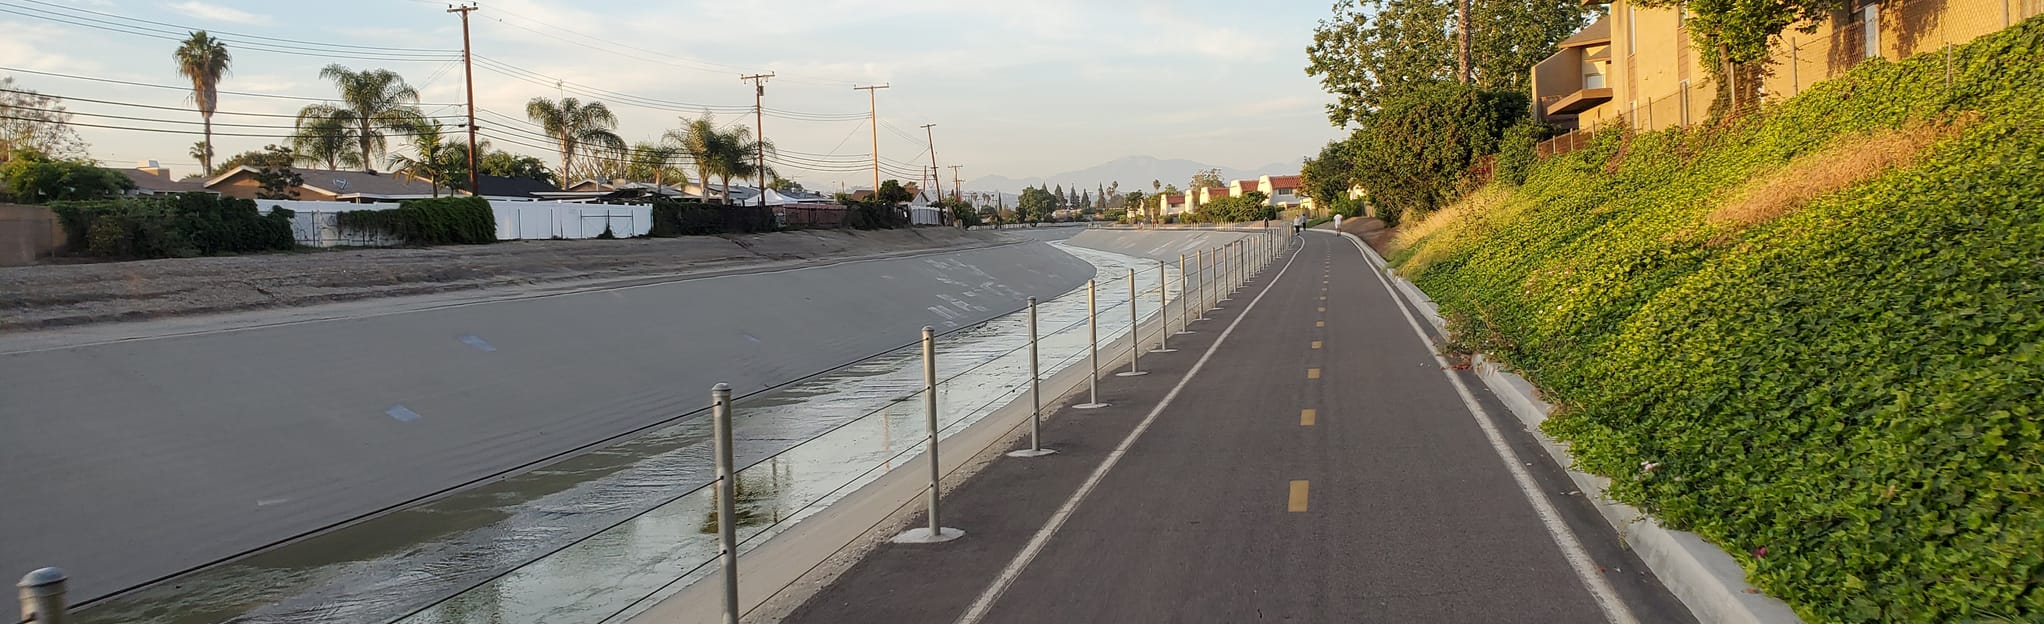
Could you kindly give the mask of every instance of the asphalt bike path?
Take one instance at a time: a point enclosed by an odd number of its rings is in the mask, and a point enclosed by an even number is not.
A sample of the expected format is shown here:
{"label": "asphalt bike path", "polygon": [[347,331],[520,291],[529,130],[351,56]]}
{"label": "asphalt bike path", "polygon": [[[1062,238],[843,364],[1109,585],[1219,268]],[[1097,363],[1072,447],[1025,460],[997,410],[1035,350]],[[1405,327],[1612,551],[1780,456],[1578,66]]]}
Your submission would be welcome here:
{"label": "asphalt bike path", "polygon": [[792,613],[790,622],[1686,622],[1694,619],[1642,566],[1517,421],[1467,371],[1443,370],[1406,310],[1347,239],[1317,234],[1294,238],[1292,248],[1171,344],[1180,351],[1143,358],[1150,375],[1102,380],[1103,410],[1062,410],[1046,425],[1045,439],[1061,453],[1043,458],[1001,458],[947,493],[944,524],[966,530],[966,538],[944,544],[884,544]]}

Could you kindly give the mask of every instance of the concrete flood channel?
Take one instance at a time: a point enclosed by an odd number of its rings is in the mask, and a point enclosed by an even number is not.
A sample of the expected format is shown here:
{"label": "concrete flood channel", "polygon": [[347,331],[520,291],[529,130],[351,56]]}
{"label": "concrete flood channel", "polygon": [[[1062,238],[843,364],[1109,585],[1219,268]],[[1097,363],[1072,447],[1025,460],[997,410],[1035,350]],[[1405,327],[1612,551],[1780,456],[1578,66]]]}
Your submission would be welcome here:
{"label": "concrete flood channel", "polygon": [[[592,622],[620,620],[717,571],[707,413],[698,412],[629,440],[110,599],[79,613],[78,622],[188,624],[228,621],[272,623],[351,622]],[[737,401],[735,427],[739,485],[740,550],[755,546],[889,470],[921,457],[924,432],[920,354],[907,334],[904,347]],[[1019,311],[956,330],[938,340],[939,405],[944,435],[959,430],[1028,392],[1027,316]],[[1178,267],[1149,259],[1052,243],[1098,268],[1102,353],[1129,349],[1129,268],[1137,269],[1137,314],[1146,318],[1158,309],[1159,271],[1174,303],[1178,293]],[[1040,358],[1045,377],[1066,366],[1086,366],[1086,294],[1084,286],[1039,304]],[[676,387],[674,393],[708,397],[708,388]]]}

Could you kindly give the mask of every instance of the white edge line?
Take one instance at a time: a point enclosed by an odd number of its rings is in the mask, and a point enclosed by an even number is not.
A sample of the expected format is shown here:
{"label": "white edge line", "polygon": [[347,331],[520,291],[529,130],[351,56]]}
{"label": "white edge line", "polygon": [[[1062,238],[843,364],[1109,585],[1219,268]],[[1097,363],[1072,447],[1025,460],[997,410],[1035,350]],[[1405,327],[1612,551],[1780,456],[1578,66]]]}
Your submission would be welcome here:
{"label": "white edge line", "polygon": [[[1471,415],[1477,422],[1496,454],[1504,463],[1522,492],[1578,577],[1603,612],[1607,621],[1613,624],[1637,624],[1637,620],[1572,531],[1565,523],[1481,405],[1446,360],[1439,355],[1439,349],[1426,334],[1401,297],[1374,263],[1370,263],[1373,274],[1386,291],[1413,331],[1428,349],[1444,375],[1455,389]],[[1363,252],[1361,240],[1343,232],[1341,235]]]}
{"label": "white edge line", "polygon": [[1294,251],[1278,273],[1243,309],[1180,380],[1145,417],[1115,448],[1048,520],[961,617],[957,620],[957,624],[976,624],[985,617],[995,603],[1027,567],[1074,512],[1078,506],[1115,466],[1131,447],[1201,370],[1248,314],[1276,284],[1299,254]]}

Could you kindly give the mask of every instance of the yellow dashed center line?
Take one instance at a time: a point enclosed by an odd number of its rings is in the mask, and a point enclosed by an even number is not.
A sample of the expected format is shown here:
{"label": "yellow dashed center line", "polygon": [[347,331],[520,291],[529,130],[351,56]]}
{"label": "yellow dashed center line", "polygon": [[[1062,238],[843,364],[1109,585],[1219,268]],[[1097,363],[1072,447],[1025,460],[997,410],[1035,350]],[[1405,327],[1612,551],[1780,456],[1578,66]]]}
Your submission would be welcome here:
{"label": "yellow dashed center line", "polygon": [[1295,513],[1308,511],[1308,502],[1309,482],[1305,480],[1292,480],[1289,484],[1289,491],[1287,511]]}
{"label": "yellow dashed center line", "polygon": [[1307,379],[1319,379],[1321,376],[1321,368],[1307,368]]}
{"label": "yellow dashed center line", "polygon": [[1308,408],[1301,411],[1300,426],[1314,426],[1317,414],[1315,409]]}
{"label": "yellow dashed center line", "polygon": [[1325,327],[1325,322],[1324,320],[1322,321],[1316,321],[1316,327]]}
{"label": "yellow dashed center line", "polygon": [[1313,341],[1311,344],[1311,348],[1316,350],[1322,348],[1322,341]]}
{"label": "yellow dashed center line", "polygon": [[1327,309],[1323,306],[1319,307],[1318,308],[1318,312],[1325,313]]}

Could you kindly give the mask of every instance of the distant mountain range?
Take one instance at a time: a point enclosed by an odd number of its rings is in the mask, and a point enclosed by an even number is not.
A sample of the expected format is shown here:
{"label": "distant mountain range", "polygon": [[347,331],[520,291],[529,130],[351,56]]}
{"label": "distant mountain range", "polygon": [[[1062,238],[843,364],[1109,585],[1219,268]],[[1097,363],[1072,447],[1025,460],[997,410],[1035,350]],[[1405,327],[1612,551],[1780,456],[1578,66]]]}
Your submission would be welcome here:
{"label": "distant mountain range", "polygon": [[[1129,156],[1091,167],[1045,177],[1013,178],[997,175],[990,175],[966,181],[964,187],[969,191],[1016,193],[1025,187],[1048,185],[1089,190],[1119,181],[1121,192],[1141,190],[1147,193],[1153,192],[1151,182],[1155,180],[1184,189],[1194,173],[1217,166],[1184,159],[1162,159],[1146,156]],[[1219,166],[1223,180],[1254,178],[1261,175],[1293,175],[1299,172],[1299,162],[1272,164],[1248,170]]]}

